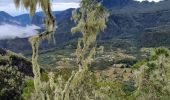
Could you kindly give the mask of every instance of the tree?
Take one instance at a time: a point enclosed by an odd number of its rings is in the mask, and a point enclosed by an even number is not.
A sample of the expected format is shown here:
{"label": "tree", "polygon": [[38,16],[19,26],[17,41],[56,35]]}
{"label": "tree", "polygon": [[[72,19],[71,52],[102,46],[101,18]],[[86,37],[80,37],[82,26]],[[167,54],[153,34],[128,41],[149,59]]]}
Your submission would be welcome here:
{"label": "tree", "polygon": [[[73,78],[70,82],[70,88],[69,87],[68,88],[65,94],[67,94],[67,91],[68,93],[70,89],[71,88],[74,92],[74,89],[81,92],[77,93],[79,94],[80,98],[82,99],[89,98],[88,95],[93,91],[85,91],[88,90],[87,87],[83,89],[83,86],[89,86],[87,79],[88,79],[90,75],[89,66],[92,61],[94,54],[95,56],[96,50],[96,38],[98,34],[106,28],[106,24],[108,16],[109,16],[108,12],[101,4],[101,3],[96,0],[82,0],[80,3],[80,9],[75,9],[77,10],[73,11],[73,19],[77,25],[73,28],[72,27],[72,32],[74,33],[78,32],[82,33],[82,38],[79,39],[76,52],[77,58],[77,63],[79,67],[79,69],[75,74]],[[81,94],[78,93],[82,93],[87,93],[87,95]],[[84,83],[85,81],[88,85],[86,85]],[[82,88],[83,90],[83,91],[79,89]],[[65,98],[65,97],[66,96],[62,97]]]}
{"label": "tree", "polygon": [[38,61],[38,52],[39,44],[42,40],[47,39],[52,39],[53,35],[53,34],[56,30],[56,22],[54,16],[52,14],[50,0],[14,0],[14,2],[17,8],[18,7],[23,6],[25,8],[30,11],[30,15],[33,16],[35,14],[37,6],[38,6],[39,4],[42,9],[45,15],[44,23],[45,25],[46,30],[43,32],[37,35],[33,36],[29,39],[31,44],[32,44],[33,53],[32,58],[33,69],[34,77],[34,84],[37,95],[40,96],[41,100],[45,100],[45,95],[42,90],[43,86],[40,79],[41,79],[40,69],[37,59]]}
{"label": "tree", "polygon": [[[53,73],[49,73],[49,81],[45,83],[41,81],[40,67],[37,61],[38,57],[38,51],[39,43],[43,40],[52,38],[53,34],[56,30],[54,17],[52,15],[50,3],[50,0],[14,0],[16,7],[23,6],[30,11],[30,15],[33,16],[36,10],[37,5],[40,4],[40,5],[42,9],[45,14],[45,17],[44,22],[46,26],[46,31],[34,36],[30,38],[30,42],[32,45],[33,52],[32,59],[34,78],[34,85],[36,92],[34,99],[41,100],[50,99],[48,100],[55,99],[60,100],[60,99],[64,100],[69,99],[69,95],[70,89],[74,91],[75,89],[76,91],[76,85],[80,84],[84,79],[90,77],[89,70],[89,65],[92,59],[95,54],[95,45],[97,34],[102,31],[106,28],[106,25],[107,19],[109,15],[106,9],[100,3],[95,0],[82,0],[80,4],[80,9],[77,9],[77,11],[74,11],[73,16],[74,22],[78,25],[71,30],[74,32],[81,32],[83,36],[78,42],[77,53],[77,63],[79,66],[79,71],[74,74],[74,71],[73,73],[63,87],[63,83],[61,80],[62,76],[60,77],[59,75],[57,82],[55,82],[54,74]],[[80,91],[83,88],[79,87],[78,90]],[[88,85],[83,85],[86,86]]]}

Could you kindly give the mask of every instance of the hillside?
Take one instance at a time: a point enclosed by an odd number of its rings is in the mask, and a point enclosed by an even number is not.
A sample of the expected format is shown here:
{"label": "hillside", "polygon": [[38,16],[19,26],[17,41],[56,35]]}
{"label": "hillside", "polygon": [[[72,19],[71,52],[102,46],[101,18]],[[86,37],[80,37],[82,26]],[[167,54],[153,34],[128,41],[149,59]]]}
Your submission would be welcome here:
{"label": "hillside", "polygon": [[0,11],[0,25],[5,24],[11,24],[20,25],[21,23],[14,18],[14,17],[3,11]]}
{"label": "hillside", "polygon": [[[27,58],[20,54],[17,54],[8,50],[7,50],[0,48],[0,100],[20,100],[23,88],[24,85],[26,80],[33,78],[34,76],[32,69],[32,64],[30,60],[30,59]],[[43,73],[46,71],[45,70],[41,68],[40,70],[42,74]]]}
{"label": "hillside", "polygon": [[0,48],[0,99],[3,100],[16,100],[20,99],[22,86],[23,86],[25,79],[29,77],[33,77],[32,66],[31,62],[22,56],[18,54],[16,54],[10,51],[5,50]]}
{"label": "hillside", "polygon": [[32,69],[32,65],[30,61],[22,56],[14,53],[10,51],[8,51],[4,49],[1,49],[0,47],[0,65],[1,67],[6,66],[11,66],[15,67],[13,66],[17,67],[18,71],[20,71],[20,72],[25,74],[27,76],[33,76]]}

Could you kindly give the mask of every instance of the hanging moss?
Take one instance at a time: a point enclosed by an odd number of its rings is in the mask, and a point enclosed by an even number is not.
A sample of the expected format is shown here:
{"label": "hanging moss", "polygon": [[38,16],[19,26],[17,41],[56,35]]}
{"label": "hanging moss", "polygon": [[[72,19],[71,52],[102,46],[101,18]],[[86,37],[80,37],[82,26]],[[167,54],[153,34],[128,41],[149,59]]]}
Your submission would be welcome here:
{"label": "hanging moss", "polygon": [[[89,55],[92,49],[95,45],[96,39],[97,34],[102,31],[106,28],[106,25],[107,19],[109,15],[107,11],[100,3],[95,0],[82,0],[80,4],[80,9],[73,11],[73,18],[75,22],[77,25],[76,27],[72,28],[72,32],[81,32],[83,35],[84,36],[80,39],[79,40],[76,54],[77,54],[78,61],[77,61],[80,66],[81,68],[82,66],[81,62],[82,64],[84,60],[90,57],[90,55]],[[87,65],[84,65],[84,69],[85,67]],[[82,44],[84,45],[81,45]],[[94,53],[95,55],[95,52]]]}
{"label": "hanging moss", "polygon": [[43,86],[41,80],[40,68],[38,62],[38,51],[40,42],[45,39],[52,40],[52,38],[56,29],[56,24],[54,16],[52,14],[50,2],[50,0],[14,0],[14,2],[17,8],[18,7],[23,6],[25,8],[30,11],[30,16],[33,16],[35,13],[37,5],[41,5],[40,6],[42,9],[45,15],[45,19],[44,24],[45,22],[46,31],[34,36],[29,39],[30,43],[31,43],[33,51],[32,60],[33,69],[34,77],[34,85],[36,92],[39,97],[38,99],[43,100],[45,100],[45,96],[46,97],[42,90]]}
{"label": "hanging moss", "polygon": [[[106,25],[107,19],[109,15],[106,9],[100,3],[95,0],[82,0],[80,4],[80,9],[73,11],[73,19],[77,25],[71,30],[73,33],[78,32],[82,33],[82,37],[83,38],[79,39],[76,52],[77,58],[77,63],[79,67],[79,69],[76,73],[72,79],[70,87],[68,90],[71,89],[74,91],[74,89],[82,83],[82,81],[84,81],[86,77],[85,77],[89,72],[89,66],[96,52],[96,38],[98,33],[102,31],[106,28]],[[64,97],[63,100],[65,100]],[[65,93],[64,95],[66,95]],[[86,97],[88,97],[87,95]]]}

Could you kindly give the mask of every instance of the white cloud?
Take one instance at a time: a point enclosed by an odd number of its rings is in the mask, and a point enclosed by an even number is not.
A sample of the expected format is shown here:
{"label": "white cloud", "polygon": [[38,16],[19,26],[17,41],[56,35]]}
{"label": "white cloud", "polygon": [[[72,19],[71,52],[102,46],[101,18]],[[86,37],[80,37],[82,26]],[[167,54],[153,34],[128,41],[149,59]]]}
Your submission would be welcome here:
{"label": "white cloud", "polygon": [[[64,3],[75,2],[79,2],[81,0],[50,0],[53,2],[63,3],[64,1]],[[0,3],[13,3],[13,0],[0,0]]]}
{"label": "white cloud", "polygon": [[78,8],[79,7],[79,3],[69,2],[71,3],[52,3],[52,10],[55,11],[60,11],[65,10],[71,8]]}
{"label": "white cloud", "polygon": [[151,1],[157,2],[162,1],[164,0],[134,0],[137,1],[143,2],[141,1],[146,1],[153,2]]}
{"label": "white cloud", "polygon": [[57,2],[62,3],[63,2],[67,3],[72,2],[77,2],[77,3],[81,1],[79,0],[52,0],[53,2]]}
{"label": "white cloud", "polygon": [[28,26],[24,27],[14,25],[4,24],[2,25],[0,25],[0,31],[1,29],[0,34],[0,40],[5,39],[13,39],[17,37],[22,38],[29,37],[33,35],[37,34],[37,33],[36,29],[40,29],[40,27],[33,25]]}

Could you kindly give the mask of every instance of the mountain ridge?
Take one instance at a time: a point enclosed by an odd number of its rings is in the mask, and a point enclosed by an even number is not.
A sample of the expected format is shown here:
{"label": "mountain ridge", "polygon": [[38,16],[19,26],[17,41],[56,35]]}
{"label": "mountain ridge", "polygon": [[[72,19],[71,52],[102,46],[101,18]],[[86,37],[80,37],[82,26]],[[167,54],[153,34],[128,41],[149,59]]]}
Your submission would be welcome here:
{"label": "mountain ridge", "polygon": [[[98,40],[105,40],[122,39],[122,40],[127,39],[128,41],[132,41],[134,43],[138,46],[148,46],[144,43],[149,43],[151,42],[145,41],[143,43],[143,37],[144,37],[148,37],[143,35],[142,33],[147,33],[146,28],[154,29],[154,27],[157,27],[165,25],[170,25],[170,6],[166,6],[170,4],[170,0],[168,0],[162,1],[158,3],[150,2],[144,2],[140,3],[136,1],[128,0],[113,0],[115,1],[109,0],[102,0],[107,3],[104,5],[109,9],[110,15],[109,20],[107,24],[107,27],[103,33],[98,36]],[[57,22],[58,27],[56,31],[55,37],[57,42],[56,46],[52,45],[48,45],[48,43],[44,42],[43,43],[42,48],[48,48],[61,46],[62,47],[68,44],[69,41],[73,41],[77,39],[77,38],[81,36],[79,33],[75,34],[71,34],[71,28],[75,25],[73,21],[72,22],[71,17],[72,11],[75,9],[70,9],[63,11],[55,14],[55,15]],[[29,46],[29,42],[26,42],[26,41],[26,39],[20,39],[19,38],[12,40],[4,41],[0,43],[0,47],[5,47],[15,51],[20,52],[26,49],[27,50],[32,48]],[[36,18],[32,21],[37,25],[41,25],[42,23],[41,16],[35,14],[35,16],[40,16]],[[24,43],[28,47],[21,48],[16,44],[18,43],[14,41],[25,41],[23,44],[24,47]],[[108,8],[106,4],[110,2],[112,3],[117,2],[117,3],[119,7],[114,7],[113,5],[109,7]],[[15,46],[20,48],[20,49],[21,50],[17,50],[9,44],[17,45]],[[152,43],[149,46],[164,46],[164,44],[157,45]],[[140,11],[133,7],[144,8],[139,10],[142,10]],[[126,2],[120,5],[120,3],[124,1],[128,1]],[[128,9],[133,9],[129,11]],[[161,37],[161,34],[158,35]],[[150,39],[153,37],[149,37]],[[151,5],[148,7],[146,6]],[[167,36],[169,36],[168,33]],[[28,19],[28,14],[27,17]],[[167,44],[169,43],[164,43]]]}

